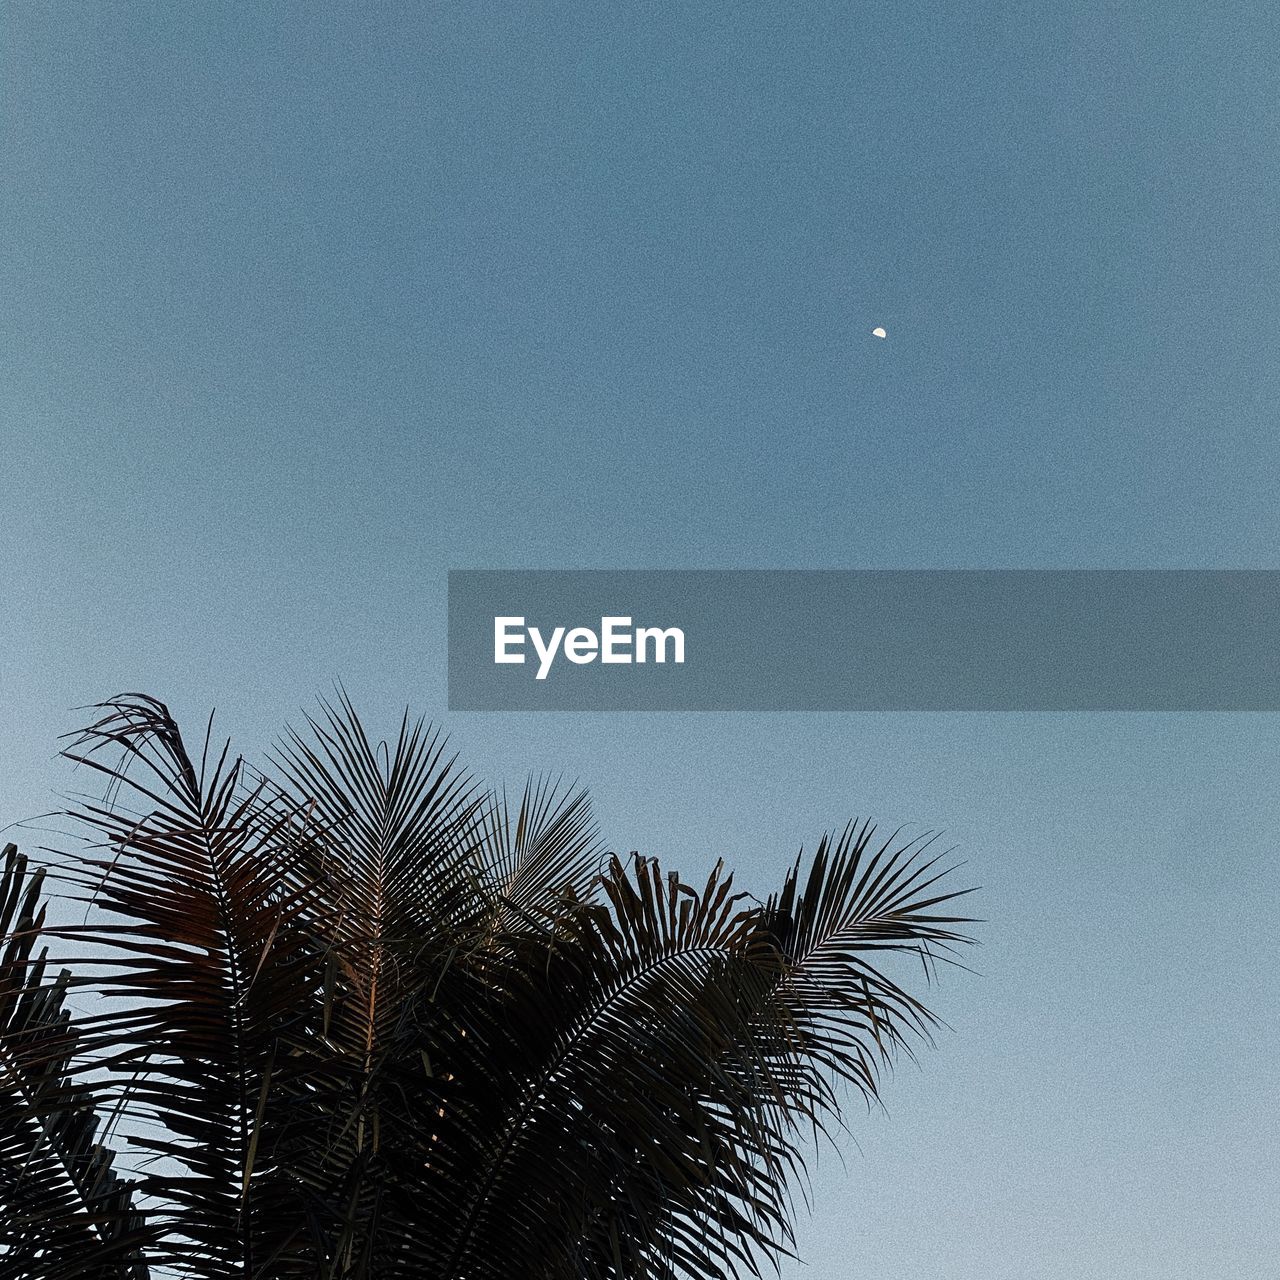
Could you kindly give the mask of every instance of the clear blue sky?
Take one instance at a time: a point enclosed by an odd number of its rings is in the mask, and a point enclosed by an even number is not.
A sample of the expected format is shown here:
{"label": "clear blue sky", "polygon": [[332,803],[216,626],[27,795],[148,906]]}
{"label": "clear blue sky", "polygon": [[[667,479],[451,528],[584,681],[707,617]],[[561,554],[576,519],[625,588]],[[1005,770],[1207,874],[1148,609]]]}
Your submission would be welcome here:
{"label": "clear blue sky", "polygon": [[857,812],[947,828],[983,889],[981,976],[948,976],[936,1001],[956,1031],[886,1090],[887,1115],[852,1116],[860,1148],[823,1157],[792,1280],[1085,1280],[1273,1277],[1280,1242],[1280,981],[1276,977],[1280,724],[1271,716],[444,716],[443,578],[448,567],[1277,566],[1280,375],[1280,15],[1270,3],[986,3],[963,4],[7,4],[0,21],[0,824],[42,812],[73,782],[52,753],[74,705],[130,687],[159,693],[196,725],[211,705],[250,753],[338,676],[376,719],[407,702],[445,721],[478,770],[494,779],[559,768],[592,786],[608,838],[695,870],[727,853],[753,889],[768,889],[797,845]]}

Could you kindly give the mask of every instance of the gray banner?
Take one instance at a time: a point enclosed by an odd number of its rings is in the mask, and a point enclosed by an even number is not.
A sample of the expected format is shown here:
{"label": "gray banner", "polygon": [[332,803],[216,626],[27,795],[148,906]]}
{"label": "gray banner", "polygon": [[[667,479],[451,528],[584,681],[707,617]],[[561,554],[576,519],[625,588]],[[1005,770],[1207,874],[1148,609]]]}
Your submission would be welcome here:
{"label": "gray banner", "polygon": [[748,711],[1037,710],[1280,710],[1280,570],[499,571],[449,573],[448,700],[451,710],[744,710]]}

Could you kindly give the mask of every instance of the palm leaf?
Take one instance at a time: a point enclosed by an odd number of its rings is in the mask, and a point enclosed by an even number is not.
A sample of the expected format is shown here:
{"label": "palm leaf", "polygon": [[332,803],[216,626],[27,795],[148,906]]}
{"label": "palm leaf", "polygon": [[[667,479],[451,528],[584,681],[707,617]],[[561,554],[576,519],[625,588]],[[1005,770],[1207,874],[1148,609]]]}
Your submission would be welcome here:
{"label": "palm leaf", "polygon": [[[424,1093],[422,1054],[444,1056],[430,1041],[405,1043],[405,1024],[415,997],[435,984],[439,969],[464,933],[479,931],[490,912],[475,853],[483,795],[446,752],[444,738],[405,716],[394,744],[374,744],[343,693],[337,707],[323,704],[320,718],[308,718],[308,735],[291,730],[272,755],[279,775],[272,804],[306,817],[291,857],[323,894],[323,910],[308,915],[312,947],[323,959],[321,1036],[331,1055],[295,1101],[307,1124],[302,1143],[291,1146],[290,1160],[310,1190],[327,1275],[359,1276],[384,1273],[391,1264],[376,1247],[391,1177],[406,1178],[423,1161],[409,1162],[396,1173],[397,1143],[421,1129],[419,1112],[435,1109]],[[411,1176],[402,1191],[420,1186]]]}
{"label": "palm leaf", "polygon": [[875,1098],[880,1069],[933,1025],[928,1010],[875,964],[877,953],[896,950],[928,959],[963,942],[958,919],[935,909],[957,895],[935,890],[939,870],[910,845],[871,847],[873,829],[866,825],[821,843],[803,880],[798,862],[779,895],[763,907],[736,894],[719,867],[699,892],[640,859],[630,874],[615,859],[601,883],[607,904],[585,904],[545,954],[546,985],[526,974],[519,1036],[496,1055],[535,1064],[506,1097],[490,1098],[486,1114],[503,1116],[487,1135],[473,1135],[481,1153],[459,1206],[460,1230],[440,1275],[495,1276],[519,1267],[532,1276],[627,1276],[639,1274],[721,1277],[756,1272],[760,1259],[784,1255],[791,1239],[788,1181],[803,1173],[808,1140],[840,1115],[839,1079]]}
{"label": "palm leaf", "polygon": [[44,1280],[144,1280],[148,1273],[140,1251],[151,1237],[134,1206],[132,1186],[115,1174],[110,1151],[100,1143],[95,1092],[85,1080],[79,1035],[65,1004],[69,974],[48,977],[46,951],[34,949],[44,925],[41,873],[29,874],[27,861],[11,843],[4,849],[0,869],[0,1207],[0,1274]]}
{"label": "palm leaf", "polygon": [[477,815],[477,852],[496,911],[493,930],[520,929],[527,923],[554,917],[567,897],[581,899],[589,896],[604,866],[605,853],[586,792],[579,789],[562,790],[558,783],[545,779],[529,779],[514,814],[505,792],[495,793]]}
{"label": "palm leaf", "polygon": [[254,1275],[263,1263],[305,1249],[288,1180],[273,1160],[275,1110],[263,1101],[288,1076],[290,1038],[304,1038],[315,985],[307,935],[293,927],[310,905],[308,888],[284,876],[286,820],[263,820],[258,789],[246,785],[244,766],[223,748],[214,756],[209,732],[197,763],[164,704],[140,695],[126,695],[101,706],[102,716],[79,736],[65,754],[108,779],[108,801],[75,809],[91,842],[66,875],[73,891],[95,909],[95,922],[74,933],[110,961],[108,975],[84,980],[117,1004],[97,1021],[115,1043],[110,1061],[141,1131],[130,1139],[149,1157],[141,1187],[160,1207],[154,1216],[164,1229],[164,1246],[156,1259],[190,1276]]}

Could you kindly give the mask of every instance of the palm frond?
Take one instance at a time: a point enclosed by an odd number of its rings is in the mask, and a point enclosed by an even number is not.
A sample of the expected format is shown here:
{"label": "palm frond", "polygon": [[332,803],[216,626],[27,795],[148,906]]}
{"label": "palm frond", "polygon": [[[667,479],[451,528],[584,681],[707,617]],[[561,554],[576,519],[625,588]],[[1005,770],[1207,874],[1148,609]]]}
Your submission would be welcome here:
{"label": "palm frond", "polygon": [[504,791],[494,794],[477,816],[478,853],[491,895],[498,907],[494,929],[521,928],[523,923],[544,920],[555,915],[567,898],[582,900],[590,895],[604,865],[606,853],[585,790],[564,788],[549,779],[529,779],[514,814]]}
{"label": "palm frond", "polygon": [[409,1085],[399,1077],[405,1021],[413,999],[431,985],[460,938],[483,927],[490,903],[477,865],[478,817],[485,799],[476,784],[458,768],[441,735],[405,715],[394,744],[374,744],[344,693],[336,707],[326,703],[319,718],[308,717],[308,735],[291,730],[273,753],[279,781],[272,804],[305,816],[291,858],[323,895],[323,910],[309,917],[313,947],[323,960],[321,1036],[330,1056],[322,1071],[313,1074],[295,1104],[311,1129],[291,1150],[291,1160],[310,1189],[327,1264],[335,1275],[373,1275],[379,1254],[374,1246],[394,1160],[391,1132],[416,1133],[421,1127],[405,1096],[422,1103],[421,1044],[410,1049]]}
{"label": "palm frond", "polygon": [[80,1039],[65,1002],[70,978],[66,971],[50,977],[46,951],[35,949],[44,926],[41,872],[30,873],[26,858],[11,844],[4,849],[0,866],[0,1207],[0,1274],[20,1280],[144,1280],[148,1273],[141,1250],[152,1238],[134,1204],[132,1186],[115,1173],[111,1152],[100,1142],[96,1094],[87,1080]]}
{"label": "palm frond", "polygon": [[762,916],[763,936],[777,952],[777,970],[757,1019],[756,1044],[772,1043],[776,1075],[790,1095],[790,1105],[813,1122],[836,1109],[830,1082],[842,1079],[871,1102],[877,1097],[879,1076],[897,1051],[912,1054],[914,1043],[927,1042],[937,1022],[926,1006],[888,973],[884,962],[895,953],[919,960],[925,976],[973,940],[959,929],[971,920],[938,910],[973,890],[942,889],[940,882],[954,869],[930,852],[932,836],[903,841],[898,831],[878,843],[874,823],[851,823],[837,839],[824,835],[806,872],[802,855],[793,865],[780,892],[770,899]]}
{"label": "palm frond", "polygon": [[73,812],[88,832],[91,847],[74,862],[69,882],[98,912],[100,921],[76,932],[110,962],[108,975],[88,982],[118,1004],[101,1019],[115,1042],[110,1061],[127,1091],[128,1106],[145,1127],[130,1140],[150,1157],[141,1188],[163,1207],[164,1263],[192,1276],[253,1275],[264,1260],[304,1247],[291,1227],[291,1191],[274,1162],[264,1097],[288,1075],[290,1035],[305,1036],[306,1015],[314,1000],[314,957],[305,932],[294,927],[311,904],[308,887],[284,876],[285,818],[263,819],[258,788],[247,786],[243,764],[206,736],[199,762],[192,758],[166,706],[143,695],[125,695],[100,706],[101,716],[66,749],[66,756],[107,778],[110,803],[85,804]]}
{"label": "palm frond", "polygon": [[528,973],[519,1001],[547,1032],[520,1021],[518,1044],[497,1052],[523,1055],[533,1068],[506,1098],[491,1098],[485,1114],[503,1116],[481,1143],[480,1168],[472,1171],[458,1237],[442,1275],[497,1275],[516,1265],[545,1276],[668,1274],[716,1278],[756,1273],[760,1260],[787,1254],[792,1236],[788,1184],[802,1174],[810,1141],[841,1115],[840,1079],[873,1099],[894,1052],[929,1034],[933,1015],[876,964],[878,953],[897,950],[928,961],[965,941],[961,918],[936,910],[958,894],[936,887],[942,870],[911,843],[872,845],[874,829],[867,824],[821,842],[805,875],[798,861],[779,894],[763,906],[737,893],[719,866],[699,891],[640,858],[630,872],[614,859],[601,883],[605,902],[584,904],[544,955],[545,986]]}

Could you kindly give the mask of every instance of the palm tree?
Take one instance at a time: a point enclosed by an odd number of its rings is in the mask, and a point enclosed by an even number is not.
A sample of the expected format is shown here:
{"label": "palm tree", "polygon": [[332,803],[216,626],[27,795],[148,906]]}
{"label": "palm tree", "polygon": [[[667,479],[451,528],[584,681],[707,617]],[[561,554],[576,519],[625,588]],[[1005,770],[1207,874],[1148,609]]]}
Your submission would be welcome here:
{"label": "palm tree", "polygon": [[517,801],[481,790],[458,766],[438,735],[405,717],[394,743],[372,742],[345,695],[279,742],[261,771],[205,739],[193,756],[165,705],[131,694],[104,703],[65,754],[105,778],[105,795],[71,811],[87,837],[81,850],[53,858],[62,924],[45,919],[43,877],[12,846],[5,851],[0,903],[0,1277],[135,1280],[158,1276],[467,1280],[724,1277],[753,1274],[791,1252],[792,1192],[814,1140],[830,1130],[850,1092],[874,1101],[884,1066],[928,1037],[935,1019],[888,971],[903,952],[932,967],[966,940],[928,842],[878,838],[869,823],[854,824],[790,867],[779,891],[763,903],[738,891],[721,864],[697,887],[642,857],[605,854],[584,793],[532,782]]}

